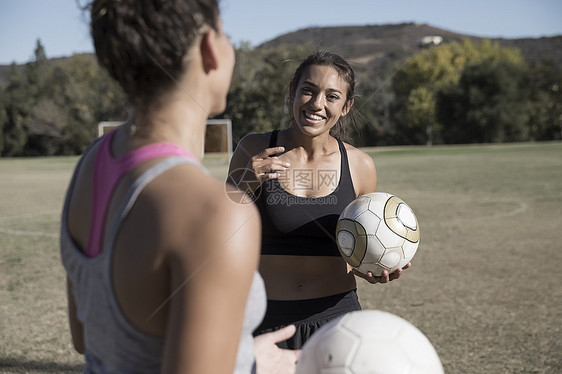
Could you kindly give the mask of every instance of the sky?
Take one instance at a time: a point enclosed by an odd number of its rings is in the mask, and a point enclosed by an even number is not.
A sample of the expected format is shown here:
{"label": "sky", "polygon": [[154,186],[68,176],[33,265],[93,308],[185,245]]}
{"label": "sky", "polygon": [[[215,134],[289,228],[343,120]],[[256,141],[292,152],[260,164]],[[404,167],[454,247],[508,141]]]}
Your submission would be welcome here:
{"label": "sky", "polygon": [[[255,46],[286,33],[309,27],[393,24],[407,22],[423,23],[446,30],[474,36],[494,38],[499,37],[508,38],[537,37],[562,35],[562,0],[349,0],[219,0],[225,30],[234,44],[238,45],[243,41]],[[37,39],[41,40],[48,58],[69,56],[75,53],[94,52],[89,33],[87,12],[81,10],[78,4],[85,4],[89,0],[0,0],[0,65],[29,62],[32,58]]]}

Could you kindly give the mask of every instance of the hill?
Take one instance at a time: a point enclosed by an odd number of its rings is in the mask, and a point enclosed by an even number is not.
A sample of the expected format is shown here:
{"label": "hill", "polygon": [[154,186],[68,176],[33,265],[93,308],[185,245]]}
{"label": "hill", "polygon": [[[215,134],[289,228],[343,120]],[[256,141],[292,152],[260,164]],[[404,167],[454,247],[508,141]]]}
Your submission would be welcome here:
{"label": "hill", "polygon": [[[454,41],[460,41],[466,39],[476,42],[484,39],[479,37],[456,33],[425,24],[409,23],[397,24],[354,26],[322,27],[314,27],[302,29],[284,34],[262,44],[257,48],[273,48],[285,45],[310,45],[314,48],[329,50],[340,55],[348,60],[353,66],[360,77],[384,76],[394,69],[394,65],[428,47],[421,42],[424,37],[431,36],[440,36],[443,42]],[[502,45],[519,48],[525,57],[531,60],[537,60],[545,58],[553,60],[558,66],[562,67],[562,35],[551,37],[516,39],[490,38]],[[10,65],[0,65],[0,84],[10,69]]]}
{"label": "hill", "polygon": [[[338,54],[345,58],[352,64],[358,75],[366,75],[372,77],[380,69],[379,74],[385,75],[384,70],[390,69],[394,63],[400,62],[425,48],[429,45],[422,43],[424,37],[435,36],[442,38],[442,42],[459,41],[466,39],[476,43],[484,38],[461,34],[437,28],[426,24],[409,23],[397,24],[357,26],[321,27],[307,28],[284,34],[262,44],[258,48],[273,48],[285,45],[298,45],[309,44],[318,49],[324,49]],[[532,61],[547,58],[556,62],[558,66],[562,66],[562,36],[518,39],[489,38],[503,46],[519,48],[524,56]]]}
{"label": "hill", "polygon": [[[0,83],[1,85],[5,78],[9,73],[12,68],[12,64],[8,65],[0,65]],[[54,66],[64,63],[68,58],[69,57],[55,57],[53,58],[49,58],[49,63]],[[93,58],[95,58],[94,54],[84,53],[76,54],[78,55],[88,55],[92,57]],[[21,68],[25,66],[25,62],[24,64],[16,64],[15,67],[17,69]]]}

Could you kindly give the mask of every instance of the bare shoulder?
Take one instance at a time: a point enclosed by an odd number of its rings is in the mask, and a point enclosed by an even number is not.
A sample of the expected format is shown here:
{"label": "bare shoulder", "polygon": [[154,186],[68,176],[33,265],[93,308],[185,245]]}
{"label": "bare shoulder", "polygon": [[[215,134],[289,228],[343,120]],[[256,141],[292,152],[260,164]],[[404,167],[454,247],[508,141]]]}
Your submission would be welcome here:
{"label": "bare shoulder", "polygon": [[268,147],[271,135],[271,131],[267,133],[254,133],[244,136],[238,143],[231,159],[228,172],[228,182],[235,184],[235,182],[240,176],[248,165],[248,163],[252,157],[264,151]]}
{"label": "bare shoulder", "polygon": [[259,147],[265,145],[267,146],[271,137],[272,132],[266,132],[264,133],[251,133],[246,135],[242,138],[238,144],[239,145],[253,146],[257,146]]}
{"label": "bare shoulder", "polygon": [[238,143],[235,150],[233,158],[236,156],[243,158],[248,159],[256,154],[261,152],[268,147],[271,135],[271,131],[266,133],[255,133],[249,134],[243,137]]}
{"label": "bare shoulder", "polygon": [[357,196],[376,191],[377,177],[376,169],[374,161],[370,155],[359,149],[349,144],[345,143],[344,142],[348,155],[350,170],[353,182]]}
{"label": "bare shoulder", "polygon": [[370,155],[359,149],[347,143],[344,143],[349,158],[350,166],[356,168],[361,169],[366,168],[370,171],[375,171],[375,164],[373,159]]}
{"label": "bare shoulder", "polygon": [[166,246],[176,256],[184,257],[193,263],[197,263],[220,248],[221,257],[228,257],[230,261],[240,257],[257,258],[259,254],[259,236],[261,227],[259,214],[254,204],[243,199],[242,193],[230,186],[217,180],[191,165],[180,165],[164,175],[151,187],[155,189],[153,199],[158,199],[158,216],[164,222],[160,225],[165,232],[161,236],[166,238]]}

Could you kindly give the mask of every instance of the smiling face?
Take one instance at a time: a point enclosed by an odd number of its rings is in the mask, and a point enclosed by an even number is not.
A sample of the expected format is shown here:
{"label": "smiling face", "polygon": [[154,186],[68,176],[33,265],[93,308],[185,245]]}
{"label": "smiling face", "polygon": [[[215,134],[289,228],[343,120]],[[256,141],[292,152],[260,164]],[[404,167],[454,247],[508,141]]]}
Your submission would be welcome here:
{"label": "smiling face", "polygon": [[292,86],[295,82],[291,83],[291,91],[293,95],[292,107],[294,119],[294,125],[301,133],[313,136],[317,136],[328,132],[337,123],[341,116],[345,116],[349,111],[352,104],[352,100],[347,101],[347,94],[349,87],[348,83],[339,75],[337,70],[331,66],[317,65],[311,65],[302,75],[296,87]]}

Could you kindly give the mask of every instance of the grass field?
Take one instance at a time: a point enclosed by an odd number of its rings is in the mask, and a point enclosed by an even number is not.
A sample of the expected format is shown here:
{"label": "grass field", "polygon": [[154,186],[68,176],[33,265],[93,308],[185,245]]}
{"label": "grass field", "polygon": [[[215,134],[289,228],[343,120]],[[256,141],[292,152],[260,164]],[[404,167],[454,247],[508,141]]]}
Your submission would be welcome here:
{"label": "grass field", "polygon": [[[414,209],[421,227],[422,241],[412,267],[397,281],[387,285],[371,285],[359,280],[359,295],[364,308],[385,310],[404,317],[420,328],[434,344],[442,360],[446,373],[558,373],[562,372],[562,184],[562,142],[550,143],[420,148],[415,147],[368,149],[377,166],[380,191],[393,193],[407,202]],[[62,200],[76,157],[29,159],[0,159],[0,373],[56,373],[81,371],[82,357],[73,352],[67,327],[64,283],[65,275],[59,258],[58,233]],[[225,158],[206,158],[205,163],[217,178],[223,179],[226,171]]]}

